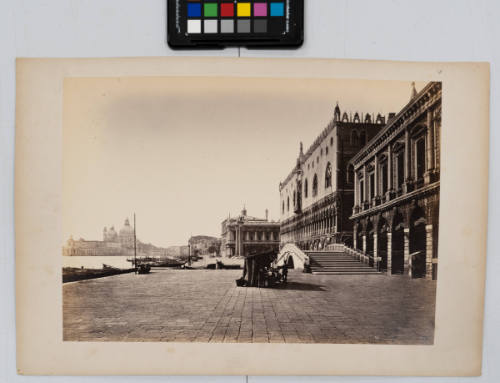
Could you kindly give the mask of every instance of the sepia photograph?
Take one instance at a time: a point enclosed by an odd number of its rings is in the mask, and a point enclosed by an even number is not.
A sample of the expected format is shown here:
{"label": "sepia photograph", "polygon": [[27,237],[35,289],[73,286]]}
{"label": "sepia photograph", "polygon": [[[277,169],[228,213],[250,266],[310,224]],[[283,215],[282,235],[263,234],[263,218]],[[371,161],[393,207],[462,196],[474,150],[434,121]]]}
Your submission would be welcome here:
{"label": "sepia photograph", "polygon": [[63,342],[156,342],[425,345],[434,345],[438,267],[442,82],[434,81],[370,80],[366,79],[204,76],[122,77],[66,77],[63,84],[62,127],[62,240],[61,244],[62,334]]}

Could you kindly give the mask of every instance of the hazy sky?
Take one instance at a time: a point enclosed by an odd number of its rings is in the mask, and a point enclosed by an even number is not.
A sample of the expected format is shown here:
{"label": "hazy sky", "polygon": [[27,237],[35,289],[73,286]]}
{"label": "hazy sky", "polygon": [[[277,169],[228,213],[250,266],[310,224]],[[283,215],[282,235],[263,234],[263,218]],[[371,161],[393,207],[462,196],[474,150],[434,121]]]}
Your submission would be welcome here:
{"label": "hazy sky", "polygon": [[[221,221],[229,215],[238,215],[245,203],[249,215],[263,217],[267,207],[273,220],[279,218],[279,182],[285,178],[295,164],[301,140],[305,151],[331,119],[337,100],[342,111],[378,113],[398,112],[410,99],[410,82],[306,79],[221,78],[196,77],[182,78],[128,77],[124,78],[71,78],[65,80],[63,131],[63,234],[65,240],[72,234],[75,238],[102,239],[102,227],[114,225],[118,231],[125,218],[137,213],[137,235],[140,240],[162,246],[186,244],[190,235],[220,235]],[[425,83],[417,83],[418,91]]]}

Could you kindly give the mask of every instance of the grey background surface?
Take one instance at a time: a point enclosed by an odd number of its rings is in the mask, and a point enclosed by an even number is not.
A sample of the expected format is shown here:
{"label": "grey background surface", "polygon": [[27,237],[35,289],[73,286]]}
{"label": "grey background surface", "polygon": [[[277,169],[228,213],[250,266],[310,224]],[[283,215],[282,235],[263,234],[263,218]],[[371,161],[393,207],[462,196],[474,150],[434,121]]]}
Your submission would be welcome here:
{"label": "grey background surface", "polygon": [[[165,44],[166,0],[0,0],[0,298],[0,382],[143,382],[244,382],[248,379],[251,383],[312,381],[317,382],[453,382],[468,381],[495,382],[500,380],[500,282],[496,275],[500,272],[499,245],[496,239],[500,224],[500,204],[497,196],[500,191],[500,157],[496,149],[500,144],[499,122],[500,118],[500,22],[500,0],[306,0],[306,17],[305,44],[301,49],[290,51],[250,51],[234,48],[218,52],[174,52]],[[309,57],[420,61],[489,61],[491,65],[491,103],[489,214],[488,245],[483,366],[483,376],[478,378],[316,377],[117,377],[26,377],[16,375],[15,360],[15,306],[13,204],[15,97],[15,57],[100,57],[167,56],[171,55],[208,56]]]}

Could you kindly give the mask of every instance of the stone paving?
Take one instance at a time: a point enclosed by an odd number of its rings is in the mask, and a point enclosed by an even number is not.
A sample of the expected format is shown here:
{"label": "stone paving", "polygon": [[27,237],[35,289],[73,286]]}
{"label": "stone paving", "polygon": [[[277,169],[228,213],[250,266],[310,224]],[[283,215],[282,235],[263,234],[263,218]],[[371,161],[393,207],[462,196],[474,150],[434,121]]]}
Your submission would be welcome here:
{"label": "stone paving", "polygon": [[411,279],[405,276],[365,275],[325,276],[306,274],[293,270],[289,271],[289,282],[285,288],[267,289],[236,287],[235,280],[241,276],[241,270],[154,270],[151,274],[143,275],[128,274],[71,283],[63,284],[63,337],[65,341],[132,341],[231,342],[342,343],[428,344],[433,344],[436,282],[422,279]]}

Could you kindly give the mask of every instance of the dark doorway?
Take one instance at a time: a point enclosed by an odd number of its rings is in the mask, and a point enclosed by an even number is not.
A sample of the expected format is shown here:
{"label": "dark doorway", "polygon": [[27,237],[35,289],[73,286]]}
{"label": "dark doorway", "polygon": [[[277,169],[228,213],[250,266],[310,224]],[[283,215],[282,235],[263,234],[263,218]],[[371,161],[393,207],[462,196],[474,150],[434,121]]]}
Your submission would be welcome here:
{"label": "dark doorway", "polygon": [[379,222],[379,227],[377,239],[377,256],[381,258],[380,265],[380,271],[387,271],[387,225],[384,219],[381,219],[381,222]]}
{"label": "dark doorway", "polygon": [[290,269],[294,269],[294,261],[292,256],[289,256],[287,262],[287,268]]}
{"label": "dark doorway", "polygon": [[374,229],[373,225],[370,221],[367,225],[367,229],[366,248],[366,253],[369,257],[369,266],[373,266],[374,264],[373,259],[374,251]]}
{"label": "dark doorway", "polygon": [[398,213],[395,217],[393,222],[392,243],[391,251],[392,255],[391,264],[392,274],[404,274],[404,230],[403,219],[402,215]]}
{"label": "dark doorway", "polygon": [[426,232],[425,227],[426,223],[423,211],[419,208],[417,208],[412,215],[410,223],[410,235],[409,240],[412,274],[412,278],[420,278],[425,277],[426,271]]}

